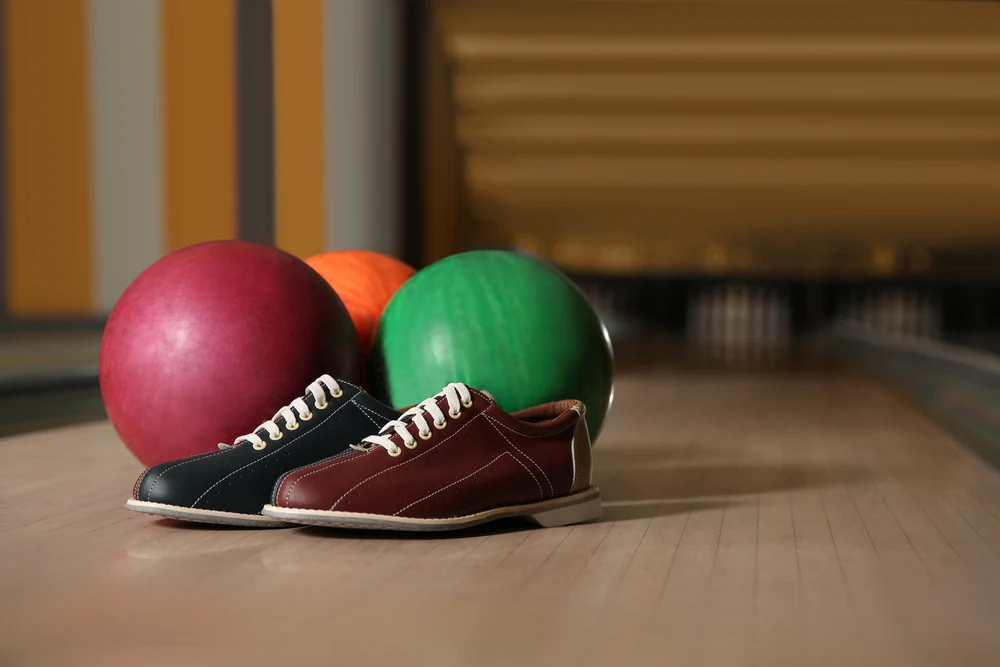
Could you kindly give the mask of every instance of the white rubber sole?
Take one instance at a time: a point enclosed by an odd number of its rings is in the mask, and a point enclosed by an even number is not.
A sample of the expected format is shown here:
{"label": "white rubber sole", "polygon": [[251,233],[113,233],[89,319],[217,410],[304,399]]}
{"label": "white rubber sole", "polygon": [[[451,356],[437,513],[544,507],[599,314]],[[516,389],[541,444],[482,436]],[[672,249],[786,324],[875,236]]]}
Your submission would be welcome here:
{"label": "white rubber sole", "polygon": [[125,505],[128,510],[180,520],[192,522],[258,528],[292,527],[289,523],[260,515],[255,515],[200,509],[129,499]]}
{"label": "white rubber sole", "polygon": [[443,531],[463,529],[499,519],[513,517],[526,517],[542,527],[554,527],[584,522],[598,518],[602,513],[601,497],[598,489],[593,487],[588,490],[564,497],[529,504],[497,508],[460,517],[437,519],[424,519],[362,513],[288,508],[265,505],[261,513],[266,516],[299,524],[359,529],[410,531]]}

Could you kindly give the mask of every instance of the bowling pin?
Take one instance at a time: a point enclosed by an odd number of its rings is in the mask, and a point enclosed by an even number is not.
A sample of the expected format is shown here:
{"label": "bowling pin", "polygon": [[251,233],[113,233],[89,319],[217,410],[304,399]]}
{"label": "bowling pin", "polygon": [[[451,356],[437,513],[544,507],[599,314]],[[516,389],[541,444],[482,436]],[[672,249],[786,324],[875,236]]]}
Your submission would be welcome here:
{"label": "bowling pin", "polygon": [[737,315],[736,304],[736,288],[732,285],[727,285],[725,289],[724,334],[723,345],[723,356],[727,365],[731,365],[734,361],[735,345],[736,319]]}
{"label": "bowling pin", "polygon": [[712,312],[711,289],[704,287],[699,289],[697,296],[699,312],[699,337],[698,342],[699,354],[703,357],[707,355],[711,342]]}
{"label": "bowling pin", "polygon": [[860,308],[858,296],[855,290],[851,290],[847,295],[846,318],[849,326],[856,326],[860,318]]}
{"label": "bowling pin", "polygon": [[894,311],[893,290],[889,289],[882,289],[880,300],[881,304],[880,308],[881,328],[883,334],[891,335],[894,331]]}
{"label": "bowling pin", "polygon": [[696,294],[693,290],[689,290],[686,295],[686,315],[685,332],[689,345],[696,346],[698,342],[700,322],[699,301]]}
{"label": "bowling pin", "polygon": [[917,332],[919,312],[919,298],[917,292],[912,289],[908,291],[906,301],[906,320],[904,334],[907,338],[912,338],[916,336]]}
{"label": "bowling pin", "polygon": [[758,364],[762,344],[763,334],[763,326],[761,288],[758,287],[749,288],[748,299],[748,352],[749,362],[755,366]]}
{"label": "bowling pin", "polygon": [[730,313],[728,322],[730,326],[730,330],[728,336],[728,348],[727,357],[730,365],[738,364],[739,358],[740,324],[740,287],[736,285],[731,285],[729,289],[729,302]]}
{"label": "bowling pin", "polygon": [[722,359],[723,355],[725,328],[725,292],[723,286],[714,286],[712,292],[712,309],[710,343],[710,355],[713,361],[718,361]]}
{"label": "bowling pin", "polygon": [[750,332],[750,296],[749,292],[750,288],[746,286],[740,286],[738,294],[739,325],[738,334],[738,358],[740,365],[744,367],[748,364],[749,358]]}
{"label": "bowling pin", "polygon": [[936,294],[932,294],[930,297],[929,311],[930,309],[929,320],[929,338],[936,340],[942,336],[941,323],[942,316],[941,313],[941,307],[939,299]]}
{"label": "bowling pin", "polygon": [[891,295],[892,318],[891,329],[891,333],[896,336],[902,336],[903,332],[904,309],[903,294],[901,289],[893,289]]}
{"label": "bowling pin", "polygon": [[783,361],[788,359],[790,352],[790,337],[791,329],[790,302],[787,292],[780,290],[778,298],[778,360]]}
{"label": "bowling pin", "polygon": [[763,337],[764,341],[763,357],[765,362],[769,363],[773,361],[777,335],[777,313],[773,289],[767,288],[764,295],[763,303],[764,333]]}

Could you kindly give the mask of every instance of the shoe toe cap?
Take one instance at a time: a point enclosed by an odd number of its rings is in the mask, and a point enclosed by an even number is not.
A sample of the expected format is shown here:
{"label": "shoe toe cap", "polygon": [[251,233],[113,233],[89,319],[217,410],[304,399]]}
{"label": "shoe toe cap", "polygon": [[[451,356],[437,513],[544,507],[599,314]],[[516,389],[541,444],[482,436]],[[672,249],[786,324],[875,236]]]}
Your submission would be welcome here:
{"label": "shoe toe cap", "polygon": [[330,509],[324,493],[318,493],[314,483],[309,479],[311,469],[301,469],[287,473],[281,477],[275,487],[272,495],[271,504],[277,507],[301,509]]}
{"label": "shoe toe cap", "polygon": [[182,475],[172,472],[173,463],[164,463],[150,468],[143,472],[136,482],[133,492],[133,499],[141,501],[170,505],[187,506],[192,502],[190,485],[186,483]]}

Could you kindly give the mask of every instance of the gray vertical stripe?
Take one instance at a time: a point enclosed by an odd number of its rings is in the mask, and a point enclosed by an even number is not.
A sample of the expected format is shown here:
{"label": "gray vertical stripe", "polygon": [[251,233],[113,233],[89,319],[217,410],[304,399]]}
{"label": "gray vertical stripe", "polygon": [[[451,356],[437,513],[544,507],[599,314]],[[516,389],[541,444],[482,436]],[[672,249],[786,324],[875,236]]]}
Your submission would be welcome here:
{"label": "gray vertical stripe", "polygon": [[94,303],[101,312],[108,312],[126,287],[139,273],[163,254],[165,245],[162,216],[162,172],[160,68],[160,17],[158,0],[89,0],[89,34],[91,89],[92,174],[93,182],[93,249],[95,261]]}
{"label": "gray vertical stripe", "polygon": [[273,14],[271,0],[239,0],[236,5],[237,55],[237,105],[238,127],[237,140],[238,162],[238,232],[241,239],[273,245],[275,237],[275,163],[274,130]]}
{"label": "gray vertical stripe", "polygon": [[403,248],[400,214],[400,160],[399,81],[400,3],[390,0],[324,0],[324,134],[326,207],[323,244],[328,248],[361,248],[399,255]]}

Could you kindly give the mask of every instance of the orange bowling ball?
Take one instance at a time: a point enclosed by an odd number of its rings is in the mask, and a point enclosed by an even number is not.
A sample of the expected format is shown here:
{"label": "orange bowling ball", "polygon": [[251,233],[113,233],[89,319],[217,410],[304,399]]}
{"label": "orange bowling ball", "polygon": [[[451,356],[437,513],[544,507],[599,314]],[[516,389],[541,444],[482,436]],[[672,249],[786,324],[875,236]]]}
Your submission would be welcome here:
{"label": "orange bowling ball", "polygon": [[370,347],[379,319],[386,305],[399,288],[415,273],[415,269],[395,258],[375,252],[362,250],[344,250],[326,252],[307,259],[306,263],[319,273],[334,289],[344,304],[356,328],[363,352],[367,352]]}

